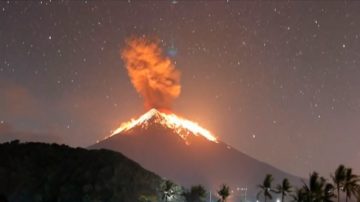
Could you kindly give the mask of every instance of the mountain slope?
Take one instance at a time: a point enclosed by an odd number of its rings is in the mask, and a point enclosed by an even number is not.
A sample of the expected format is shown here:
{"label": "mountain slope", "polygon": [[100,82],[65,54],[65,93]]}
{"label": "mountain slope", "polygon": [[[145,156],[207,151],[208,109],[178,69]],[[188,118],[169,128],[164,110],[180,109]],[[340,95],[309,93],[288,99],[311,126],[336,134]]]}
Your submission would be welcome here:
{"label": "mountain slope", "polygon": [[235,191],[235,195],[245,194],[236,191],[236,187],[248,187],[247,197],[254,199],[257,191],[257,184],[260,184],[267,173],[273,174],[275,178],[279,181],[286,177],[295,183],[299,183],[299,178],[286,173],[267,164],[259,161],[227,145],[219,140],[211,141],[206,137],[199,135],[194,135],[185,128],[180,133],[187,134],[185,140],[182,134],[179,135],[179,130],[173,127],[165,127],[156,112],[154,115],[146,120],[134,125],[130,128],[120,131],[120,133],[112,136],[90,147],[91,148],[104,148],[120,152],[132,159],[138,162],[147,169],[155,172],[164,177],[171,179],[180,184],[187,187],[197,184],[203,184],[210,190],[215,191],[221,183],[228,183]]}
{"label": "mountain slope", "polygon": [[8,200],[12,202],[53,201],[76,202],[89,201],[93,202],[98,201],[111,201],[136,202],[142,196],[157,198],[160,185],[162,181],[160,177],[144,169],[136,163],[120,154],[112,151],[104,150],[88,150],[80,148],[72,148],[62,145],[39,143],[28,143],[20,144],[16,141],[9,143],[0,144],[0,195],[5,195]]}

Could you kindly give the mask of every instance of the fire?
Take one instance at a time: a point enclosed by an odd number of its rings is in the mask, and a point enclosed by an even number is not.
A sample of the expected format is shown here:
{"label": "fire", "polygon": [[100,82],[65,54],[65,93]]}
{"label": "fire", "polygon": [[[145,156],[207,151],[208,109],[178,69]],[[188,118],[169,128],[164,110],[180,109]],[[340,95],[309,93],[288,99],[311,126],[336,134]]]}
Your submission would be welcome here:
{"label": "fire", "polygon": [[173,129],[176,133],[180,135],[180,137],[186,141],[191,132],[194,135],[203,137],[210,141],[214,142],[218,142],[216,137],[209,131],[203,128],[196,123],[185,119],[178,116],[173,113],[169,113],[169,114],[161,112],[153,108],[149,111],[141,116],[137,119],[133,119],[128,122],[122,123],[119,128],[113,131],[110,137],[119,133],[130,130],[136,126],[147,127],[148,121],[154,117],[154,121],[168,128]]}

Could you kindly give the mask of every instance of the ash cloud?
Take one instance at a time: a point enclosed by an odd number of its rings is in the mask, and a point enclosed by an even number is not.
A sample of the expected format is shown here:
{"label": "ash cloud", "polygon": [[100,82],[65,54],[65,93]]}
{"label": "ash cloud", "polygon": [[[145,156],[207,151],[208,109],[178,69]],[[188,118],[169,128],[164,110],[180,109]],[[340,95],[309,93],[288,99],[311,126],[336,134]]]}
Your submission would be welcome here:
{"label": "ash cloud", "polygon": [[158,42],[152,41],[145,37],[141,37],[137,38],[131,38],[126,41],[126,47],[121,52],[121,58],[124,60],[127,71],[132,83],[136,90],[144,99],[144,104],[146,109],[155,108],[161,110],[170,110],[173,102],[180,94],[181,90],[180,81],[180,71],[176,69],[174,65],[169,58],[164,56]]}

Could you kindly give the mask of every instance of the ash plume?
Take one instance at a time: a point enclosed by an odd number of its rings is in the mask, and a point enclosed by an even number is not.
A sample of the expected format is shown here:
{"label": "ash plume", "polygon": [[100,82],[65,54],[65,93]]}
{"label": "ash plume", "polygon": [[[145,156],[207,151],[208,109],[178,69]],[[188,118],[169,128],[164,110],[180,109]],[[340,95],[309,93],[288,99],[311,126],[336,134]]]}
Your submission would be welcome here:
{"label": "ash plume", "polygon": [[131,81],[136,90],[144,99],[144,104],[146,109],[155,108],[161,110],[170,110],[174,99],[179,96],[181,91],[180,80],[180,71],[176,69],[174,65],[169,58],[162,55],[162,50],[160,47],[158,42],[152,41],[145,37],[140,37],[138,38],[131,38],[126,41],[126,47],[121,52],[121,57],[124,61]]}

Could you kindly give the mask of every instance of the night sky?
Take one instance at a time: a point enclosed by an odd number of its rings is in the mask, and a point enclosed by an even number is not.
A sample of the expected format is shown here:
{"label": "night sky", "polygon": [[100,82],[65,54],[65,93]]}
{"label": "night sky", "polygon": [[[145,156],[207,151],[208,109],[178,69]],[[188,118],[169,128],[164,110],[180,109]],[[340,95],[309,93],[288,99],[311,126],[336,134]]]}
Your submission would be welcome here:
{"label": "night sky", "polygon": [[181,82],[182,87],[181,94],[174,104],[173,111],[200,124],[211,131],[222,140],[243,152],[292,173],[306,177],[313,169],[327,176],[341,163],[354,168],[357,173],[360,169],[360,2],[327,1],[263,2],[237,1],[206,1],[199,2],[182,0],[172,1],[93,1],[19,1],[0,1],[0,141],[15,138],[47,142],[52,141],[85,147],[106,136],[122,122],[145,113],[142,100],[133,87],[119,54],[128,37],[145,35],[159,39],[164,50],[182,73]]}

